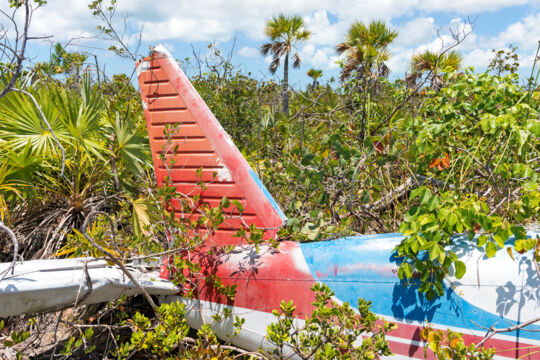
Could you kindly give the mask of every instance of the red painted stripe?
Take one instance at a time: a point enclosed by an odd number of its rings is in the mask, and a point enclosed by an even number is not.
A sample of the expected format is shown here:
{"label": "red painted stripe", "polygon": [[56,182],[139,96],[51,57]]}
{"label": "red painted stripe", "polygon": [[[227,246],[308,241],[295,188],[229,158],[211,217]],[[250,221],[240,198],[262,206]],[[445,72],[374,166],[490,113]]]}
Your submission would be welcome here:
{"label": "red painted stripe", "polygon": [[[174,139],[181,140],[177,143],[180,147],[187,137],[204,137],[204,133],[198,125],[194,123],[187,123],[179,124],[177,128],[171,129],[169,133],[165,134],[165,125],[156,125],[155,124],[148,129],[151,147],[155,146],[157,151],[162,149],[162,144],[155,143],[154,139],[168,139],[170,135]],[[174,123],[174,115],[169,113],[170,114],[163,114],[159,117],[152,116],[149,122],[153,121],[162,123],[166,123],[170,121]]]}
{"label": "red painted stripe", "polygon": [[173,85],[168,81],[156,84],[146,84],[142,83],[141,86],[141,91],[142,93],[146,94],[146,96],[170,94],[177,94],[177,92]]}
{"label": "red painted stripe", "polygon": [[156,65],[153,69],[148,70],[144,70],[139,76],[139,81],[146,84],[154,82],[157,80],[169,80],[168,76],[166,74],[163,70],[161,66],[156,62],[155,61]]}
{"label": "red painted stripe", "polygon": [[181,108],[185,109],[186,106],[181,97],[177,95],[173,96],[155,94],[149,93],[155,96],[149,97],[148,95],[146,98],[147,109],[152,111],[152,110],[172,108]]}
{"label": "red painted stripe", "polygon": [[[243,215],[244,221],[237,219],[227,220],[227,229],[253,224],[259,227],[272,227],[265,234],[265,238],[273,237],[282,221],[250,174],[250,167],[208,108],[184,75],[170,59],[159,53],[154,53],[143,65],[139,78],[141,93],[145,106],[145,113],[156,176],[159,185],[166,178],[170,177],[179,191],[188,196],[198,194],[211,199],[205,203],[213,207],[218,206],[222,196],[242,199],[246,205]],[[231,232],[221,232],[215,243],[227,243],[225,236],[229,236],[228,244],[236,244],[239,240],[231,236]],[[175,127],[174,134],[165,134],[165,123]],[[164,148],[171,143],[178,148],[174,156],[170,156],[171,150]],[[163,163],[161,154],[166,150],[167,166]],[[205,181],[206,190],[198,186],[197,181]],[[203,169],[200,176],[196,175],[199,168]],[[187,211],[177,208],[177,212]],[[177,203],[172,205],[178,207]]]}
{"label": "red painted stripe", "polygon": [[[196,152],[202,149],[212,149],[211,145],[208,139],[201,137],[194,138],[179,138],[176,143],[178,146],[178,153],[187,152]],[[157,149],[163,149],[163,147],[167,145],[167,140],[160,138],[156,139],[152,139]],[[179,180],[182,179],[182,174],[175,175]],[[162,150],[158,150],[156,151],[162,152]],[[207,151],[214,151],[212,150],[204,150]]]}
{"label": "red painted stripe", "polygon": [[[485,347],[492,347],[496,349],[497,355],[510,358],[516,358],[527,355],[531,350],[526,349],[516,349],[519,347],[528,347],[532,345],[526,343],[527,339],[522,339],[520,344],[518,344],[514,341],[493,337],[485,343]],[[407,341],[411,340],[423,342],[421,338],[420,333],[423,327],[415,325],[397,322],[398,328],[390,332],[389,335],[401,338]],[[476,335],[472,335],[464,333],[463,338],[466,344],[476,343],[477,345],[483,338],[483,336]],[[433,327],[442,330],[447,330],[444,327],[433,325]],[[509,349],[515,349],[517,350],[509,351]]]}

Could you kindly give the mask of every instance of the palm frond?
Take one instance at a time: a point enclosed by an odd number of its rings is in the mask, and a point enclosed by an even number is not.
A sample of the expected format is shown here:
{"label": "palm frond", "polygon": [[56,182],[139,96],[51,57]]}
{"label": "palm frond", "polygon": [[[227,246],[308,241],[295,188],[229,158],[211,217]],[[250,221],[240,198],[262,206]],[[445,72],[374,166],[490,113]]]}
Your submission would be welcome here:
{"label": "palm frond", "polygon": [[265,56],[267,56],[272,51],[274,43],[263,43],[265,44],[261,45],[260,49],[259,49],[261,54]]}
{"label": "palm frond", "polygon": [[295,53],[293,56],[293,67],[295,68],[299,68],[301,64],[301,60],[300,55],[299,53]]}
{"label": "palm frond", "polygon": [[148,139],[136,129],[135,122],[129,119],[121,121],[117,111],[114,129],[115,140],[114,149],[115,154],[119,157],[127,169],[134,175],[140,174],[145,166],[150,166],[151,158],[149,150]]}
{"label": "palm frond", "polygon": [[[347,33],[343,42],[336,45],[336,52],[339,54],[345,54],[347,58],[347,65],[342,69],[341,79],[347,79],[353,70],[363,67],[366,74],[370,74],[375,73],[377,77],[379,73],[379,64],[388,60],[390,56],[388,49],[388,45],[397,37],[398,33],[387,26],[383,21],[378,20],[370,22],[368,25],[358,21],[353,22]],[[383,68],[383,74],[387,70]]]}
{"label": "palm frond", "polygon": [[269,69],[272,74],[274,74],[277,70],[280,64],[280,57],[274,57],[270,65]]}
{"label": "palm frond", "polygon": [[[0,100],[0,139],[4,140],[7,148],[14,150],[18,150],[24,148],[30,143],[33,152],[45,158],[57,157],[57,145],[52,134],[42,122],[40,113],[32,101],[27,95],[16,92],[11,92]],[[30,88],[28,90],[36,99],[40,106],[43,113],[50,123],[55,135],[61,143],[69,143],[71,138],[67,129],[61,121],[57,121],[60,116],[60,112],[56,107],[49,91],[36,91]]]}
{"label": "palm frond", "polygon": [[351,47],[350,45],[345,42],[341,42],[343,43],[338,43],[335,47],[336,52],[340,55],[345,52],[348,51]]}

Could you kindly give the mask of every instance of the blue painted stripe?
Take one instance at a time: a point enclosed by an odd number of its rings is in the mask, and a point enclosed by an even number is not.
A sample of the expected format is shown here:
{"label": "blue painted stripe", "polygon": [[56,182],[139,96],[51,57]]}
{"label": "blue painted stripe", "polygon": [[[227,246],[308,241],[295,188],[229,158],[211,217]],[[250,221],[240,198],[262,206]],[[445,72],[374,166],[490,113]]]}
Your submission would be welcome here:
{"label": "blue painted stripe", "polygon": [[281,219],[284,224],[287,219],[286,215],[283,212],[278,204],[264,185],[256,173],[250,167],[249,172],[250,174],[263,193],[266,198],[272,206],[278,215]]}
{"label": "blue painted stripe", "polygon": [[[350,237],[314,243],[302,243],[300,246],[311,273],[317,280],[327,284],[335,293],[337,298],[355,305],[359,297],[372,301],[372,311],[383,316],[389,316],[404,322],[422,322],[426,321],[444,326],[458,327],[481,332],[492,325],[506,327],[515,322],[475,306],[467,301],[450,288],[446,288],[444,297],[429,301],[417,291],[418,285],[406,286],[399,279],[396,273],[397,267],[396,258],[392,250],[404,237],[398,234],[374,235]],[[540,340],[540,332],[521,331],[504,334],[529,339]],[[532,325],[526,329],[540,330],[540,326]],[[472,320],[481,327],[473,325]]]}

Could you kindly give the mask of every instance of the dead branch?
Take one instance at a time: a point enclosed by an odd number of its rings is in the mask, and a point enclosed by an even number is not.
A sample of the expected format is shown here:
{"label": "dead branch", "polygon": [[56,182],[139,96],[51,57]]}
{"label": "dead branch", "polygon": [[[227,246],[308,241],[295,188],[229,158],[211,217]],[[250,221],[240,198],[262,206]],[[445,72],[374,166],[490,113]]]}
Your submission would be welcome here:
{"label": "dead branch", "polygon": [[90,213],[86,218],[82,226],[81,232],[87,241],[93,246],[100,251],[105,254],[105,256],[119,267],[122,271],[132,282],[139,289],[150,305],[155,313],[157,314],[157,307],[149,293],[144,288],[134,276],[127,269],[124,264],[109,252],[100,245],[93,240],[91,236],[88,235],[87,230],[90,220],[98,214],[101,203],[94,207]]}
{"label": "dead branch", "polygon": [[[9,82],[0,92],[0,98],[6,95],[15,85],[21,72],[25,55],[27,41],[29,40],[28,35],[28,30],[30,25],[32,9],[29,4],[29,0],[23,1],[25,14],[24,19],[24,24],[22,33],[19,37],[19,31],[18,26],[15,20],[15,14],[17,11],[17,7],[11,16],[10,16],[3,12],[4,15],[10,19],[14,26],[14,30],[16,34],[15,43],[14,47],[10,47],[9,42],[2,44],[4,54],[7,51],[13,54],[11,59],[10,64],[15,64],[15,68],[12,74]],[[8,33],[3,33],[6,38]],[[20,41],[20,48],[17,47]]]}
{"label": "dead branch", "polygon": [[393,190],[386,193],[383,197],[372,204],[368,204],[362,207],[366,210],[379,212],[385,210],[393,201],[398,200],[407,195],[410,191],[427,183],[443,189],[450,189],[454,190],[455,186],[447,183],[441,180],[419,175],[414,175],[406,179],[404,183],[403,183]]}
{"label": "dead branch", "polygon": [[535,318],[517,325],[505,328],[495,328],[493,325],[489,328],[488,333],[476,346],[476,348],[480,348],[485,342],[495,335],[499,333],[510,332],[518,330],[535,323],[540,321],[540,316]]}
{"label": "dead branch", "polygon": [[9,274],[10,270],[13,275],[14,268],[18,257],[18,251],[19,247],[17,239],[13,231],[0,220],[0,229],[1,229],[8,233],[9,236],[13,244],[13,259],[9,267],[1,274],[0,275],[1,276],[0,281],[1,281]]}
{"label": "dead branch", "polygon": [[74,306],[76,307],[77,306],[81,303],[92,293],[93,289],[93,287],[91,279],[88,270],[88,259],[85,259],[84,264],[83,270],[85,275],[85,279],[88,290],[86,292],[83,296],[83,297],[79,298],[80,292],[82,288],[82,282],[79,288],[79,290],[77,294],[76,299]]}
{"label": "dead branch", "polygon": [[126,15],[122,17],[123,25],[122,30],[117,30],[116,26],[114,25],[117,7],[115,3],[112,3],[108,6],[104,6],[101,2],[97,2],[91,5],[92,15],[105,24],[105,26],[99,26],[98,28],[107,41],[108,40],[119,45],[119,47],[113,46],[108,49],[113,50],[118,56],[132,60],[134,62],[143,57],[139,52],[142,41],[142,38],[143,26],[137,35],[137,41],[132,50],[128,35],[126,40],[126,33],[128,29],[128,24],[129,16]]}

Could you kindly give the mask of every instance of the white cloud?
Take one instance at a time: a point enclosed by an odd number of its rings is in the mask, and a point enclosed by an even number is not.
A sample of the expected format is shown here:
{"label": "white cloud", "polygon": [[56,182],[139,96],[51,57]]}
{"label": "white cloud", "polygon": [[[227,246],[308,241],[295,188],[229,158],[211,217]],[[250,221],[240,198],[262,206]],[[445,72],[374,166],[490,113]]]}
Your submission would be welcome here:
{"label": "white cloud", "polygon": [[471,66],[477,68],[485,68],[489,65],[489,61],[493,56],[491,49],[475,49],[464,55],[463,60],[463,66]]}
{"label": "white cloud", "polygon": [[316,46],[311,43],[309,43],[303,47],[301,51],[301,55],[304,57],[312,57],[315,52]]}
{"label": "white cloud", "polygon": [[[338,58],[334,50],[334,45],[343,39],[352,21],[368,21],[380,18],[389,24],[399,19],[406,19],[404,23],[394,27],[400,34],[391,48],[392,55],[389,64],[394,73],[406,71],[412,53],[428,49],[439,51],[443,42],[447,45],[453,39],[443,35],[442,40],[436,37],[436,28],[446,29],[457,26],[465,26],[463,20],[466,16],[487,11],[495,11],[511,6],[527,4],[537,4],[538,0],[432,0],[428,1],[408,0],[360,0],[353,2],[349,0],[269,0],[261,1],[239,0],[203,0],[199,1],[169,0],[118,0],[117,20],[121,21],[124,15],[130,15],[129,26],[133,29],[144,25],[143,39],[151,43],[180,41],[187,42],[206,41],[226,41],[235,36],[261,42],[264,38],[263,29],[269,17],[278,13],[299,14],[304,18],[306,25],[313,33],[312,38],[300,47],[305,65],[326,69],[336,68],[335,62]],[[71,38],[94,34],[98,21],[91,16],[87,0],[71,0],[68,7],[65,0],[49,0],[47,4],[34,14],[31,30],[33,35],[54,35],[54,40],[64,41]],[[464,54],[465,63],[482,67],[482,60],[492,48],[504,48],[510,43],[520,46],[520,54],[532,58],[540,33],[540,13],[529,15],[509,26],[494,38],[473,34],[457,48]],[[446,24],[437,24],[429,12],[442,12],[455,16]],[[238,52],[239,56],[254,57],[258,55],[256,47],[244,46]],[[6,1],[0,9],[7,10]],[[269,63],[269,58],[265,58],[264,62]]]}
{"label": "white cloud", "polygon": [[538,14],[530,15],[515,23],[509,26],[498,36],[494,39],[495,43],[495,46],[501,47],[511,43],[515,45],[519,45],[520,48],[527,50],[536,49],[540,35],[540,13],[536,13]]}
{"label": "white cloud", "polygon": [[529,3],[533,4],[535,1],[525,0],[473,0],[475,1],[467,0],[454,0],[450,1],[446,0],[430,0],[428,1],[421,1],[419,8],[428,11],[438,11],[455,12],[463,14],[473,14],[485,11],[494,11],[506,7],[519,5],[523,5]]}
{"label": "white cloud", "polygon": [[414,52],[412,49],[403,47],[393,47],[391,51],[392,55],[386,65],[391,69],[392,74],[397,76],[401,76],[408,71],[410,62]]}
{"label": "white cloud", "polygon": [[312,35],[310,39],[310,43],[320,45],[337,44],[343,37],[343,35],[346,31],[349,24],[342,21],[338,21],[333,24],[328,20],[328,12],[325,10],[317,10],[311,15],[304,18],[305,23],[307,28],[312,31]]}
{"label": "white cloud", "polygon": [[[140,25],[145,24],[144,39],[155,42],[172,39],[190,42],[197,41],[227,40],[240,33],[256,40],[264,39],[263,30],[267,18],[280,12],[289,13],[296,13],[304,17],[307,24],[314,33],[312,41],[318,45],[329,45],[334,44],[341,39],[350,23],[355,19],[362,21],[380,18],[387,21],[402,16],[410,16],[419,11],[448,12],[462,14],[469,14],[496,10],[509,6],[535,2],[532,0],[454,0],[450,2],[446,0],[419,1],[415,0],[365,0],[354,2],[347,0],[270,0],[260,1],[238,0],[213,0],[197,1],[171,0],[154,0],[150,3],[145,0],[118,0],[118,19],[125,14],[130,15],[134,23]],[[91,18],[87,0],[71,0],[67,7],[65,0],[49,0],[47,5],[35,13],[33,30],[41,34],[52,34],[64,38],[92,32],[97,22]],[[424,18],[415,25],[429,25],[429,18]],[[335,21],[329,21],[330,13]]]}
{"label": "white cloud", "polygon": [[[53,0],[48,2],[45,6],[41,7],[34,12],[30,28],[30,32],[32,36],[54,35],[53,40],[63,41],[68,40],[73,38],[88,37],[95,35],[98,23],[91,15],[87,2],[79,0],[77,1],[70,1],[68,7],[64,1]],[[6,5],[0,6],[4,9]]]}
{"label": "white cloud", "polygon": [[507,50],[510,44],[518,46],[517,54],[519,55],[519,60],[521,69],[531,67],[534,60],[534,54],[540,38],[540,13],[535,13],[527,16],[519,21],[508,26],[497,35],[490,37],[473,35],[462,44],[461,49],[465,50],[463,62],[465,66],[473,66],[477,68],[486,68],[493,56],[492,49],[499,50],[503,49]]}
{"label": "white cloud", "polygon": [[399,34],[394,43],[407,46],[417,46],[424,43],[431,41],[435,33],[434,20],[432,17],[421,17],[414,19],[399,27],[397,30]]}
{"label": "white cloud", "polygon": [[245,46],[241,48],[238,53],[240,56],[247,57],[254,57],[259,55],[259,54],[258,50],[252,47]]}

